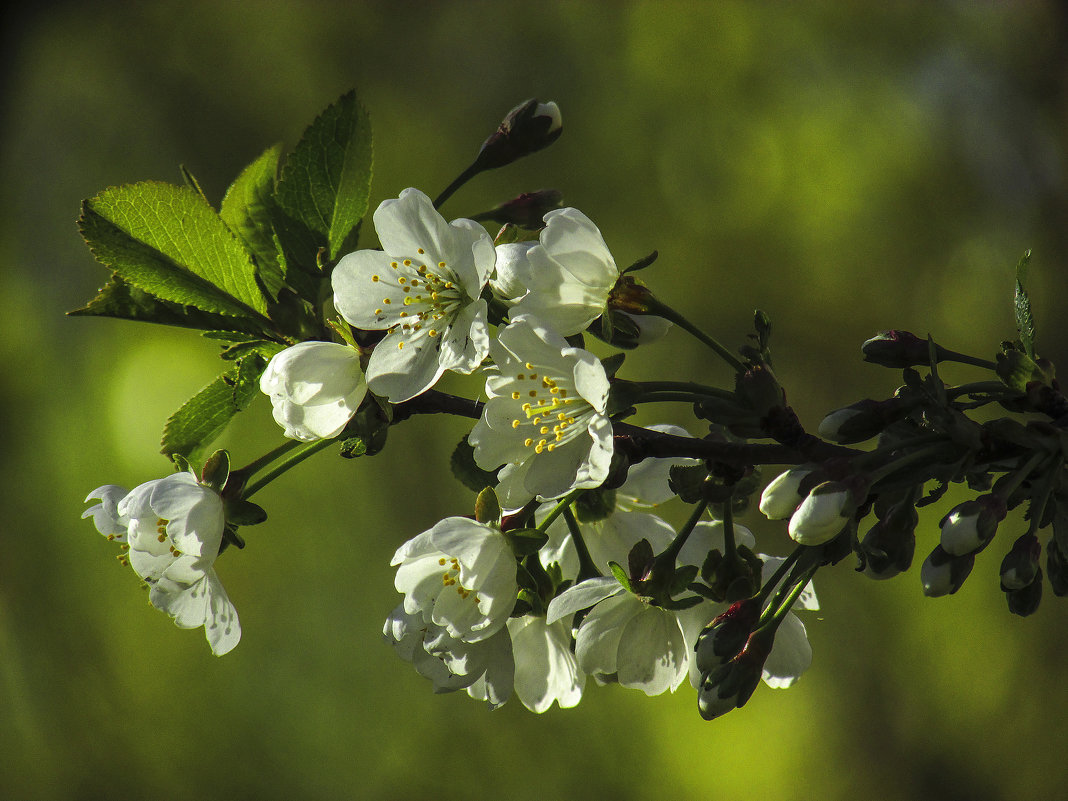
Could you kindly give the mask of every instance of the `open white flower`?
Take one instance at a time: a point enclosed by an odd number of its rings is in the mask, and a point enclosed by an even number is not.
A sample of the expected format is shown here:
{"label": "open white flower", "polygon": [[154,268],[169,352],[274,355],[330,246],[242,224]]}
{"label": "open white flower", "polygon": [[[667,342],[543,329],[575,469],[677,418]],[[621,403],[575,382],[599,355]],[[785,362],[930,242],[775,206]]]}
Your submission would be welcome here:
{"label": "open white flower", "polygon": [[421,613],[427,622],[444,628],[451,637],[469,642],[476,642],[490,637],[503,627],[515,604],[517,593],[515,557],[503,534],[495,527],[460,517],[451,517],[438,522],[435,526],[407,542],[396,551],[391,564],[398,567],[395,583],[396,588],[405,595],[404,610],[409,614]]}
{"label": "open white flower", "polygon": [[412,663],[419,674],[432,681],[435,693],[448,693],[465,688],[473,698],[487,701],[491,707],[497,707],[506,702],[512,693],[515,668],[508,631],[502,628],[489,638],[472,643],[454,638],[443,628],[425,620],[421,613],[406,613],[403,604],[393,610],[387,619],[383,631],[386,641],[392,645],[398,656]]}
{"label": "open white flower", "polygon": [[508,619],[507,629],[511,637],[515,664],[514,682],[516,695],[526,708],[537,713],[545,712],[555,701],[562,708],[574,707],[581,701],[586,675],[578,668],[576,658],[570,648],[571,640],[566,621],[557,621],[548,625],[545,618],[532,615]]}
{"label": "open white flower", "polygon": [[624,589],[614,577],[600,577],[584,581],[568,589],[549,604],[547,620],[550,624],[586,607],[593,606],[584,618],[576,635],[575,654],[579,668],[584,672],[606,680],[615,679],[623,686],[642,690],[648,695],[658,695],[669,689],[673,692],[687,676],[691,650],[686,641],[678,614],[650,604]]}
{"label": "open white flower", "polygon": [[[140,485],[117,501],[121,488],[111,485],[96,489],[86,500],[99,498],[103,503],[86,511],[83,516],[92,515],[99,531],[118,541],[125,539],[126,557],[134,570],[149,586],[151,604],[170,615],[181,629],[203,627],[212,652],[222,656],[238,644],[241,631],[236,611],[213,568],[221,545],[225,518],[222,499],[216,491],[202,485],[190,473],[182,472]],[[125,536],[116,530],[124,524],[126,528]]]}
{"label": "open white flower", "polygon": [[531,316],[520,316],[500,332],[490,351],[496,366],[486,385],[488,399],[481,416],[469,436],[477,465],[489,471],[504,464],[497,493],[504,508],[518,508],[536,496],[544,501],[560,497],[573,489],[598,487],[607,476],[612,454],[612,425],[606,413],[609,385],[603,366],[591,352],[569,346],[565,340]]}
{"label": "open white flower", "polygon": [[358,408],[366,394],[367,387],[358,352],[352,347],[330,342],[308,341],[284,349],[272,358],[260,379],[260,390],[271,398],[274,419],[284,428],[285,437],[304,441],[333,438],[338,435]]}
{"label": "open white flower", "polygon": [[[604,312],[608,297],[619,276],[618,268],[599,230],[586,215],[574,208],[552,210],[544,218],[546,225],[539,236],[539,243],[525,251],[528,293],[519,300],[514,308],[515,314],[533,314],[564,337],[581,331]],[[512,270],[522,271],[521,263],[517,261]]]}
{"label": "open white flower", "polygon": [[485,301],[479,298],[494,265],[495,253],[491,239],[480,224],[462,218],[447,224],[424,193],[409,187],[396,199],[384,200],[372,216],[383,250],[359,250],[343,257],[333,271],[334,306],[347,322],[360,329],[387,329],[389,333],[374,349],[367,367],[367,382],[371,391],[399,404],[429,389],[447,369],[468,374],[479,366],[490,348]]}

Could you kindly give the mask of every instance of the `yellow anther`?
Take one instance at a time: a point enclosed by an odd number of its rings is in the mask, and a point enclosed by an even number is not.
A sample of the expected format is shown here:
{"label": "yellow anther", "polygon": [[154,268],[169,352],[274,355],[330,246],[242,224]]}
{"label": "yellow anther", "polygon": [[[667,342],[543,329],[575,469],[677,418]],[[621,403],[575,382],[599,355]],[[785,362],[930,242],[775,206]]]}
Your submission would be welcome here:
{"label": "yellow anther", "polygon": [[529,412],[531,408],[531,404],[529,403],[524,403],[521,408],[525,412],[529,413]]}
{"label": "yellow anther", "polygon": [[557,415],[557,419],[560,420],[566,420],[567,416],[566,413],[562,412],[558,412]]}
{"label": "yellow anther", "polygon": [[428,332],[428,336],[432,337],[436,337],[437,336],[439,332],[435,329],[431,328]]}
{"label": "yellow anther", "polygon": [[423,248],[418,248],[417,251],[417,253],[421,255],[425,252]]}
{"label": "yellow anther", "polygon": [[513,391],[511,394],[512,399],[515,400],[519,400],[520,398],[520,393],[517,391]]}
{"label": "yellow anther", "polygon": [[383,304],[387,305],[391,304],[391,299],[389,298],[383,298]]}
{"label": "yellow anther", "polygon": [[397,269],[399,265],[398,266],[398,262],[394,261],[390,263],[390,266],[395,269]]}
{"label": "yellow anther", "polygon": [[410,259],[405,259],[403,262],[405,266],[411,266],[412,262]]}
{"label": "yellow anther", "polygon": [[444,565],[446,564],[446,560],[444,557],[440,557],[438,561],[439,561],[439,565]]}
{"label": "yellow anther", "polygon": [[413,300],[410,296],[406,296],[403,300],[403,304],[407,306],[412,304]]}
{"label": "yellow anther", "polygon": [[525,368],[528,370],[533,370],[534,368],[533,364],[529,362],[525,363]]}
{"label": "yellow anther", "polygon": [[536,390],[530,390],[528,393],[529,397],[536,398],[538,394]]}
{"label": "yellow anther", "polygon": [[372,275],[371,281],[375,282],[379,282],[380,280],[380,276],[378,275]]}
{"label": "yellow anther", "polygon": [[517,429],[520,425],[520,421],[517,417],[517,419],[513,419],[512,425],[513,429]]}
{"label": "yellow anther", "polygon": [[535,453],[539,454],[543,452],[548,442],[544,439],[540,439],[535,447]]}
{"label": "yellow anther", "polygon": [[398,343],[398,350],[403,349],[403,347],[405,343],[402,341]]}
{"label": "yellow anther", "polygon": [[566,398],[568,394],[567,390],[565,389],[560,389],[560,395],[562,398]]}
{"label": "yellow anther", "polygon": [[535,441],[531,438],[526,438],[524,441],[524,445],[525,447],[529,447],[533,445]]}
{"label": "yellow anther", "polygon": [[384,311],[380,308],[374,310],[374,313],[377,317],[377,315],[381,315],[383,312]]}
{"label": "yellow anther", "polygon": [[162,543],[166,541],[167,537],[166,533],[160,533],[157,538],[158,542]]}

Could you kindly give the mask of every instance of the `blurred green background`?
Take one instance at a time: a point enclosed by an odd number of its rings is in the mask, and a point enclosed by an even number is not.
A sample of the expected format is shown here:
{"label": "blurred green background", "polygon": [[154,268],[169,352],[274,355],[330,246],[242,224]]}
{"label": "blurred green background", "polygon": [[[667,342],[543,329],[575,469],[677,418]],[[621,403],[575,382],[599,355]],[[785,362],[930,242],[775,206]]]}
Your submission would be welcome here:
{"label": "blurred green background", "polygon": [[[87,301],[107,276],[78,239],[79,201],[110,185],[153,179],[177,182],[184,163],[216,201],[242,166],[278,140],[292,147],[315,114],[352,86],[370,111],[377,141],[373,205],[411,185],[435,194],[460,171],[508,108],[532,95],[561,104],[566,133],[554,147],[464,187],[444,208],[449,217],[471,214],[527,190],[554,186],[595,221],[622,265],[658,248],[660,261],[643,275],[663,297],[725,342],[741,344],[757,306],[772,316],[777,371],[806,425],[836,406],[893,392],[900,375],[860,362],[858,344],[882,328],[932,332],[947,346],[989,357],[1012,334],[1012,269],[1026,247],[1035,250],[1031,281],[1041,352],[1062,365],[1068,356],[1066,198],[1068,23],[1058,2],[893,4],[252,2],[161,2],[44,3],[4,19],[0,245],[3,555],[0,559],[0,797],[14,799],[375,798],[1049,799],[1063,797],[1068,771],[1061,744],[1068,736],[1067,603],[1049,594],[1033,618],[1010,617],[997,585],[1000,557],[1023,524],[1013,516],[956,597],[923,599],[916,571],[877,585],[852,572],[850,559],[817,577],[823,612],[806,620],[816,656],[811,671],[790,691],[759,689],[747,707],[710,724],[700,721],[691,688],[657,698],[591,683],[579,708],[534,716],[514,701],[492,714],[462,694],[440,697],[381,641],[381,621],[398,600],[388,560],[396,546],[444,516],[469,512],[471,495],[447,474],[447,454],[466,429],[462,421],[422,419],[395,429],[382,456],[349,462],[325,452],[261,494],[271,520],[246,532],[249,547],[219,560],[219,571],[242,617],[244,640],[230,656],[214,659],[200,632],[181,632],[148,606],[136,580],[81,515],[82,497],[104,482],[133,486],[167,472],[157,444],[164,419],[221,369],[214,344],[188,332],[63,315]],[[627,361],[626,377],[725,381],[728,373],[678,331]],[[225,435],[237,463],[247,462],[279,441],[264,398]],[[959,496],[951,495],[922,518],[918,560],[937,542],[937,519]],[[765,551],[785,552],[784,532],[749,516]],[[641,418],[686,423],[685,410],[663,407]],[[457,379],[449,387],[474,394],[478,383]]]}

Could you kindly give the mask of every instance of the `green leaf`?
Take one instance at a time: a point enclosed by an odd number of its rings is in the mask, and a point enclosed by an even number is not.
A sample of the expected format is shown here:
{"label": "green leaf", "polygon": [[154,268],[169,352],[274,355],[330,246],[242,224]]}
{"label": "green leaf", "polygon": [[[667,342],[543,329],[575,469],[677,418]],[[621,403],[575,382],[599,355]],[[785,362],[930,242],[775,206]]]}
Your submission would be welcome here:
{"label": "green leaf", "polygon": [[537,529],[526,528],[511,530],[503,533],[514,554],[518,557],[522,557],[537,553],[548,541],[548,535]]}
{"label": "green leaf", "polygon": [[258,322],[251,318],[209,313],[193,307],[159,299],[130,284],[114,272],[108,282],[85,307],[67,312],[71,316],[101,316],[196,329],[226,331],[231,335],[240,331],[257,339],[262,329]]}
{"label": "green leaf", "polygon": [[495,492],[492,487],[486,487],[480,492],[476,498],[474,512],[476,521],[487,524],[499,524],[501,517],[501,508]]}
{"label": "green leaf", "polygon": [[285,164],[276,194],[279,204],[289,217],[321,236],[330,259],[337,259],[353,229],[367,211],[373,160],[370,123],[366,110],[357,102],[355,91],[350,91],[323,112],[306,131]]}
{"label": "green leaf", "polygon": [[231,230],[240,238],[255,258],[257,275],[271,298],[277,301],[278,293],[285,284],[282,266],[279,260],[279,247],[273,228],[272,213],[276,177],[280,158],[281,146],[275,145],[246,167],[228,189],[222,200],[219,215]]}
{"label": "green leaf", "polygon": [[171,457],[178,455],[195,460],[194,455],[205,451],[237,413],[245,409],[258,393],[258,377],[265,366],[258,357],[250,357],[241,361],[232,369],[217,378],[192,397],[168,419],[164,429],[161,445],[161,452]]}
{"label": "green leaf", "polygon": [[613,561],[609,561],[609,567],[613,575],[621,585],[629,592],[633,593],[634,591],[630,577],[626,571],[617,563]]}
{"label": "green leaf", "polygon": [[1016,324],[1025,353],[1031,358],[1035,358],[1034,344],[1035,328],[1029,296],[1025,288],[1026,278],[1031,255],[1031,251],[1027,250],[1016,267],[1015,295],[1014,302],[1015,318]]}
{"label": "green leaf", "polygon": [[255,277],[255,269],[247,251],[209,204],[194,190],[158,182],[143,183],[109,188],[83,203],[83,212],[79,221],[82,233],[96,258],[122,276],[127,282],[156,297],[209,312],[244,317],[266,313],[266,303]]}

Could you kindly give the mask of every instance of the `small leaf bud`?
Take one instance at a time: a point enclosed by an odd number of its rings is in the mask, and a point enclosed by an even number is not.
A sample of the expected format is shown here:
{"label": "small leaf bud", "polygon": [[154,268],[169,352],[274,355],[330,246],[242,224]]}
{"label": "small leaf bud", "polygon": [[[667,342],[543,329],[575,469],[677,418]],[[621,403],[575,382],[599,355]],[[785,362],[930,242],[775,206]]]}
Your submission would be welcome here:
{"label": "small leaf bud", "polygon": [[953,594],[961,587],[974,566],[975,554],[969,553],[962,556],[954,556],[948,553],[939,545],[931,553],[924,562],[921,568],[921,581],[924,594],[929,597],[938,597]]}
{"label": "small leaf bud", "polygon": [[546,147],[554,142],[562,132],[562,120],[559,108],[554,102],[541,103],[534,98],[514,107],[502,121],[497,129],[483,144],[474,165],[479,170],[498,168]]}
{"label": "small leaf bud", "polygon": [[997,495],[987,494],[976,499],[963,502],[950,511],[940,522],[941,530],[940,545],[949,555],[956,556],[977,552],[987,545],[994,536],[998,524],[1006,515],[1005,503]]}

